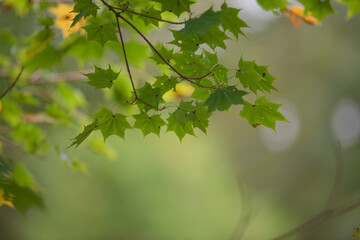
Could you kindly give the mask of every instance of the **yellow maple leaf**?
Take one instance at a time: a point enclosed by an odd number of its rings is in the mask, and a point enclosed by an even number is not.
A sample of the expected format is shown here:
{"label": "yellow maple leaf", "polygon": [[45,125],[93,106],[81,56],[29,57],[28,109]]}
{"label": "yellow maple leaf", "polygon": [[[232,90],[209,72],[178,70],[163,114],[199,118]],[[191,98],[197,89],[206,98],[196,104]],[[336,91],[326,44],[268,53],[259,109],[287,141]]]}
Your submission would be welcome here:
{"label": "yellow maple leaf", "polygon": [[0,206],[5,205],[9,206],[10,207],[15,208],[12,202],[8,200],[7,201],[4,197],[4,192],[2,188],[0,188]]}
{"label": "yellow maple leaf", "polygon": [[353,234],[353,238],[355,238],[360,237],[360,228],[355,228],[355,233]]}
{"label": "yellow maple leaf", "polygon": [[166,101],[164,102],[178,101],[190,96],[191,96],[194,91],[194,89],[192,86],[185,82],[181,82],[176,85],[176,92],[172,90],[171,90],[164,94],[163,99]]}
{"label": "yellow maple leaf", "polygon": [[56,19],[54,23],[55,26],[61,30],[64,39],[68,37],[72,34],[78,32],[84,33],[84,31],[82,28],[85,24],[85,20],[83,17],[75,26],[71,27],[72,21],[75,17],[77,13],[72,12],[73,8],[71,5],[63,3],[58,3],[57,7],[53,7],[49,9],[50,12],[55,15]]}
{"label": "yellow maple leaf", "polygon": [[294,6],[289,8],[288,9],[287,7],[285,11],[289,13],[288,17],[292,23],[296,26],[302,25],[300,24],[303,23],[299,20],[302,20],[307,23],[313,25],[318,25],[319,23],[319,22],[316,18],[311,15],[311,12],[304,12],[304,8],[300,6]]}

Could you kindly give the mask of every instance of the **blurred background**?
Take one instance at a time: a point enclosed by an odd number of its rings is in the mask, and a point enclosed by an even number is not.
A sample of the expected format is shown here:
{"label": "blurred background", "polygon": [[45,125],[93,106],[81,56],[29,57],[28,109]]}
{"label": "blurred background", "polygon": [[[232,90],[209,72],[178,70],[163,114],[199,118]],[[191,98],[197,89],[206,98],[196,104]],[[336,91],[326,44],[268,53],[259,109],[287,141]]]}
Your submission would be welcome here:
{"label": "blurred background", "polygon": [[[133,240],[217,240],[237,239],[252,240],[273,239],[296,227],[324,210],[332,190],[336,171],[336,155],[341,155],[344,163],[343,178],[334,206],[339,206],[360,198],[360,15],[346,21],[346,6],[335,5],[337,13],[327,17],[320,26],[311,26],[306,24],[296,27],[284,16],[276,16],[259,8],[254,0],[228,0],[228,5],[243,8],[239,16],[252,27],[244,31],[249,38],[240,37],[237,42],[228,41],[227,50],[218,52],[222,63],[235,69],[240,56],[247,60],[255,59],[258,65],[269,65],[269,72],[279,79],[274,84],[280,91],[271,99],[284,105],[279,109],[290,122],[277,124],[277,133],[263,127],[253,128],[243,119],[238,116],[240,108],[233,107],[229,112],[218,112],[212,116],[208,135],[198,132],[198,137],[186,136],[181,144],[174,133],[162,133],[161,137],[150,135],[144,138],[140,131],[126,131],[126,140],[111,136],[106,143],[113,148],[108,157],[96,154],[81,146],[73,151],[84,164],[84,171],[73,171],[52,152],[40,159],[26,156],[25,162],[37,181],[43,193],[46,206],[44,210],[32,209],[23,215],[6,206],[0,207],[0,240],[58,240],[126,239]],[[360,227],[360,207],[301,232],[288,239],[351,239],[355,227]],[[25,35],[32,22],[15,17],[10,13],[1,13],[0,28],[15,29]],[[65,147],[69,145],[69,139],[74,136],[74,130],[54,126],[47,129],[47,137]],[[213,4],[215,9],[219,8],[221,1],[200,1],[194,8],[195,13],[200,13]],[[166,31],[161,30],[164,40],[168,37]]]}

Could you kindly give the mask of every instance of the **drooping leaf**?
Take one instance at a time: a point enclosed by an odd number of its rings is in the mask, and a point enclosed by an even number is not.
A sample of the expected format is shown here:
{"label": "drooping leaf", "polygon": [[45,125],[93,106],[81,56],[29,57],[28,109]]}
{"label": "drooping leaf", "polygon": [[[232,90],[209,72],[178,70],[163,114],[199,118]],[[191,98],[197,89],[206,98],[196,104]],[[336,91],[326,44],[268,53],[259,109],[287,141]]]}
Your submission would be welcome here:
{"label": "drooping leaf", "polygon": [[287,121],[283,115],[278,111],[278,109],[281,105],[282,104],[278,104],[265,100],[265,96],[257,98],[254,105],[253,105],[247,101],[245,101],[243,110],[241,111],[239,115],[244,118],[247,119],[250,124],[254,127],[256,127],[260,125],[263,125],[272,129],[275,131],[276,123],[276,121]]}
{"label": "drooping leaf", "polygon": [[235,8],[228,7],[226,3],[222,3],[224,4],[221,7],[221,16],[220,14],[221,22],[222,27],[223,25],[224,30],[229,30],[237,39],[239,34],[246,35],[242,32],[241,28],[248,27],[248,25],[242,20],[238,17],[240,10]]}
{"label": "drooping leaf", "polygon": [[75,26],[81,19],[82,17],[87,18],[87,17],[92,16],[96,17],[97,15],[97,11],[99,8],[97,5],[92,2],[92,0],[74,0],[75,4],[73,11],[73,12],[78,13],[73,19],[73,24],[72,22],[71,27]]}
{"label": "drooping leaf", "polygon": [[266,92],[270,93],[271,90],[278,90],[272,85],[275,80],[276,80],[267,70],[267,66],[260,66],[256,65],[255,61],[244,61],[241,57],[238,64],[239,68],[236,74],[236,76],[240,81],[244,88],[248,88],[256,94],[258,90],[259,91]]}
{"label": "drooping leaf", "polygon": [[117,73],[112,70],[110,64],[108,69],[103,69],[95,65],[95,71],[94,73],[84,74],[83,75],[87,76],[89,80],[87,83],[92,86],[96,89],[101,88],[111,88],[113,84],[113,81],[117,79],[119,75],[120,72]]}
{"label": "drooping leaf", "polygon": [[232,105],[241,104],[245,103],[242,97],[247,94],[247,92],[240,90],[239,90],[234,86],[229,86],[227,87],[219,88],[214,91],[206,101],[205,103],[208,107],[208,112],[212,112],[216,110],[223,111],[228,109]]}
{"label": "drooping leaf", "polygon": [[92,123],[84,127],[84,128],[83,132],[78,135],[74,138],[72,144],[67,148],[73,147],[71,146],[77,145],[74,147],[77,147],[93,132],[97,126],[98,122],[98,121],[96,118]]}
{"label": "drooping leaf", "polygon": [[150,133],[153,133],[159,136],[160,136],[160,131],[161,127],[165,125],[165,122],[161,119],[160,115],[154,115],[150,116],[144,112],[139,113],[141,114],[133,115],[136,121],[135,122],[134,128],[140,129],[145,137],[147,135]]}

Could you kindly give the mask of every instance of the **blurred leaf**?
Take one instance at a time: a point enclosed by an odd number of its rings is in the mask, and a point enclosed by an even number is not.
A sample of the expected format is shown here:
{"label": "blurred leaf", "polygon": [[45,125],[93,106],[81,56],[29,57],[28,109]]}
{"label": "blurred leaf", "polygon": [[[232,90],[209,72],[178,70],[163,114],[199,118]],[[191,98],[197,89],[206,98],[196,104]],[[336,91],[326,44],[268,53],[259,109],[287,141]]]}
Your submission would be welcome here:
{"label": "blurred leaf", "polygon": [[351,18],[360,11],[360,1],[358,0],[340,0],[341,3],[348,5],[348,18]]}
{"label": "blurred leaf", "polygon": [[303,4],[305,7],[305,11],[310,11],[312,15],[318,19],[320,21],[322,21],[325,16],[327,15],[335,12],[332,7],[330,3],[330,0],[321,0],[323,1],[315,0],[299,0],[299,2]]}
{"label": "blurred leaf", "polygon": [[101,88],[111,88],[113,84],[113,81],[117,79],[119,75],[119,73],[117,73],[112,70],[110,64],[108,69],[103,69],[95,65],[95,71],[94,73],[84,74],[89,80],[87,83],[92,86],[96,89]]}

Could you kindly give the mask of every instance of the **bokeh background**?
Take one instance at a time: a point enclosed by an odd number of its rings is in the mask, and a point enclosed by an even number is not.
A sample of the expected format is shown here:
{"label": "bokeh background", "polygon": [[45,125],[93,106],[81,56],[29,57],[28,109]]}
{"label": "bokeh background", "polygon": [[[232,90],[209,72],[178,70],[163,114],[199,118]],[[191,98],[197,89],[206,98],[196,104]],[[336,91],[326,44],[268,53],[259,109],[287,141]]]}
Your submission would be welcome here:
{"label": "bokeh background", "polygon": [[[253,240],[272,239],[292,229],[324,210],[332,190],[336,169],[336,154],[341,155],[344,162],[343,180],[334,206],[340,206],[360,197],[360,15],[346,21],[346,6],[335,5],[338,13],[328,16],[320,26],[303,25],[296,27],[284,16],[276,16],[259,8],[254,0],[231,0],[227,4],[243,8],[239,16],[252,27],[245,30],[248,38],[240,37],[237,42],[227,41],[227,51],[220,51],[219,55],[224,65],[236,67],[240,56],[247,60],[255,59],[259,65],[269,65],[269,71],[278,78],[275,86],[280,90],[271,99],[284,105],[279,109],[290,122],[278,124],[277,133],[263,127],[253,128],[243,119],[237,116],[241,108],[234,107],[228,112],[218,112],[212,117],[207,136],[199,132],[197,137],[187,136],[181,144],[175,134],[163,132],[161,138],[151,135],[144,138],[140,131],[128,131],[125,141],[115,137],[109,138],[107,142],[112,148],[110,159],[81,147],[75,150],[79,160],[86,165],[86,171],[71,170],[53,151],[40,160],[27,155],[25,162],[34,175],[43,193],[47,208],[43,210],[32,209],[23,215],[6,206],[0,207],[0,240],[7,240],[95,240],[100,239],[153,240],[219,240],[236,239]],[[288,239],[351,239],[355,227],[360,227],[360,207],[302,232]],[[7,13],[0,14],[0,29],[8,28],[24,36],[30,32],[33,16],[28,16],[29,22]],[[66,147],[75,130],[54,126],[47,129],[47,138]],[[200,13],[212,5],[217,9],[222,1],[200,1],[194,8],[195,13]],[[167,31],[160,30],[162,39],[168,39]],[[158,33],[152,35],[154,39],[159,38]],[[93,95],[93,103],[99,95]]]}

